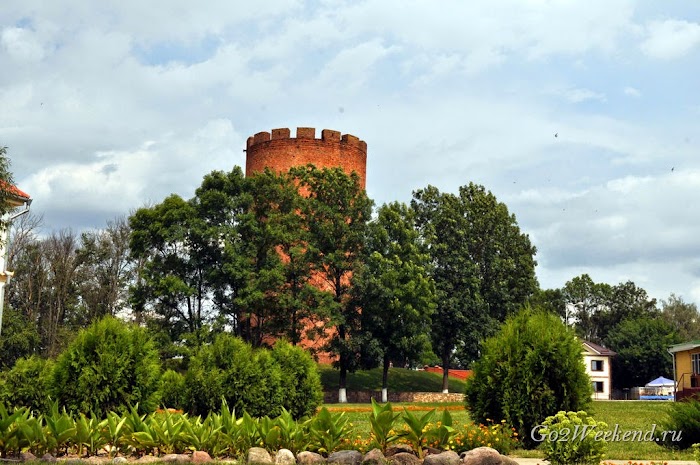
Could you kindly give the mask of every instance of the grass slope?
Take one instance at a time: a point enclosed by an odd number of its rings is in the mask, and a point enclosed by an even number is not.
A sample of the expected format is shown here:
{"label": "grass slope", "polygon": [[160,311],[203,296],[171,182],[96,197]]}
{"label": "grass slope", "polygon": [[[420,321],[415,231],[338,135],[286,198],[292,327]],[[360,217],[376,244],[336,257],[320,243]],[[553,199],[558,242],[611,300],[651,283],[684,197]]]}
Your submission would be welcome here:
{"label": "grass slope", "polygon": [[[388,390],[395,392],[442,392],[442,375],[435,373],[398,368],[390,368],[388,379]],[[377,368],[370,370],[363,370],[348,374],[347,387],[348,391],[367,390],[381,390],[382,378],[382,368]],[[324,390],[332,391],[338,389],[339,377],[339,371],[327,365],[319,365],[319,371]],[[464,393],[465,385],[464,381],[449,378],[449,391],[453,393]]]}

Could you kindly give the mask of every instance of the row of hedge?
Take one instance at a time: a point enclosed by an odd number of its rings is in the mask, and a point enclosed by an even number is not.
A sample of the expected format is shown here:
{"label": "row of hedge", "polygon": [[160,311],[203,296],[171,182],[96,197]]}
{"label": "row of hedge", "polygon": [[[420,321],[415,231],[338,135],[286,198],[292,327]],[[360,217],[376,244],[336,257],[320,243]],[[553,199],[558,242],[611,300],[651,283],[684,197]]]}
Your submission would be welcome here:
{"label": "row of hedge", "polygon": [[193,355],[184,374],[169,370],[162,373],[159,354],[144,328],[108,317],[81,331],[73,342],[54,361],[35,357],[18,360],[11,370],[0,374],[0,401],[9,407],[27,407],[38,412],[47,412],[54,401],[71,413],[85,412],[101,417],[110,411],[126,411],[131,406],[138,405],[141,412],[151,412],[160,407],[172,407],[198,415],[205,415],[219,408],[222,399],[238,411],[247,411],[251,416],[279,415],[284,407],[296,418],[311,414],[322,401],[322,389],[315,363],[307,352],[280,340],[272,349],[254,349],[240,339],[228,334],[219,334],[213,343],[201,346]]}

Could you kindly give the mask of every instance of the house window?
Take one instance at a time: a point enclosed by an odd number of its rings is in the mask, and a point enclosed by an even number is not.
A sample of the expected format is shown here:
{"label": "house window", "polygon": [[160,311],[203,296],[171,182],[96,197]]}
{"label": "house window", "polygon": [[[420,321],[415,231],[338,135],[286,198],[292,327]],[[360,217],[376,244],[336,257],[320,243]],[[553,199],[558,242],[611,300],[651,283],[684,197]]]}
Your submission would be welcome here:
{"label": "house window", "polygon": [[691,354],[691,361],[693,374],[700,374],[700,353],[693,353],[695,354]]}
{"label": "house window", "polygon": [[594,393],[600,393],[604,392],[604,382],[600,381],[593,381],[592,384],[593,389]]}
{"label": "house window", "polygon": [[604,361],[602,360],[592,360],[591,363],[591,371],[603,371],[604,369]]}

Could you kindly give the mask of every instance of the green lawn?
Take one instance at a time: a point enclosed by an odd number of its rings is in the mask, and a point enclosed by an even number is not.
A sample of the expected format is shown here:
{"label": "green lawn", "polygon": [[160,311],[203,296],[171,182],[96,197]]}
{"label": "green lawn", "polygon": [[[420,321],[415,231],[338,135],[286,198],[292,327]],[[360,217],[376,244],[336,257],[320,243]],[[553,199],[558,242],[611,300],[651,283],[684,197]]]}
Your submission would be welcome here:
{"label": "green lawn", "polygon": [[[389,391],[400,392],[442,392],[442,378],[441,374],[398,368],[389,369],[388,386]],[[382,368],[378,368],[370,370],[360,370],[354,373],[348,373],[347,384],[347,389],[351,391],[364,390],[381,390]],[[338,388],[339,378],[339,371],[327,365],[319,365],[319,370],[324,390],[334,390]],[[465,381],[449,378],[449,391],[455,393],[463,393],[465,389]]]}
{"label": "green lawn", "polygon": [[[594,401],[592,412],[595,419],[607,423],[611,430],[617,425],[621,434],[627,431],[649,431],[655,423],[660,430],[660,423],[665,419],[671,403],[660,401]],[[692,451],[674,451],[663,448],[652,442],[618,442],[609,442],[606,459],[627,460],[637,461],[644,460],[664,461],[669,460],[693,460]],[[369,404],[333,404],[327,406],[332,412],[345,411],[352,426],[353,436],[368,437],[370,428],[368,417]],[[411,409],[422,409],[426,411],[435,408],[449,408],[455,424],[470,422],[469,416],[460,403],[432,404],[415,404],[394,404],[395,411],[402,411],[402,407],[406,406]],[[541,458],[542,454],[538,451],[516,450],[511,455],[516,456]]]}

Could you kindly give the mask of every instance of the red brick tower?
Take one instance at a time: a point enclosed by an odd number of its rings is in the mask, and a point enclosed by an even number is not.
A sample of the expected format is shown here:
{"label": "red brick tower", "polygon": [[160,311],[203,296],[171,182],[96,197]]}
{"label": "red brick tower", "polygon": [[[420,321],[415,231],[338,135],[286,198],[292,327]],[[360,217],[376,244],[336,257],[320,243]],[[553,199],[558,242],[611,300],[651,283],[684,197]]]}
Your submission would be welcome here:
{"label": "red brick tower", "polygon": [[345,134],[341,136],[340,132],[326,129],[322,130],[321,139],[315,139],[315,128],[301,128],[297,128],[296,138],[291,138],[289,128],[274,129],[270,132],[260,132],[247,139],[246,176],[262,171],[267,167],[280,172],[286,172],[292,167],[312,164],[320,169],[325,168],[339,167],[349,174],[354,170],[360,177],[361,185],[364,189],[366,185],[366,161],[367,147],[366,143],[353,135]]}
{"label": "red brick tower", "polygon": [[[293,167],[311,164],[320,169],[327,168],[340,167],[348,174],[354,171],[359,175],[362,188],[366,188],[366,164],[367,146],[365,142],[354,136],[327,129],[322,130],[320,139],[315,139],[315,129],[298,127],[295,138],[291,138],[289,128],[274,129],[270,132],[260,132],[247,139],[246,176],[262,171],[267,167],[279,172],[286,172]],[[301,346],[312,350],[320,363],[330,363],[334,358],[319,349],[327,342],[328,335],[312,340],[302,339]],[[319,322],[309,322],[307,326],[319,326]],[[323,286],[323,282],[318,282],[317,286]]]}

